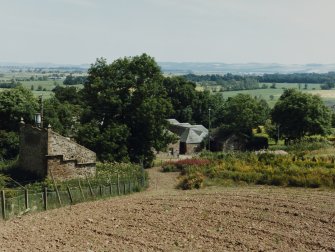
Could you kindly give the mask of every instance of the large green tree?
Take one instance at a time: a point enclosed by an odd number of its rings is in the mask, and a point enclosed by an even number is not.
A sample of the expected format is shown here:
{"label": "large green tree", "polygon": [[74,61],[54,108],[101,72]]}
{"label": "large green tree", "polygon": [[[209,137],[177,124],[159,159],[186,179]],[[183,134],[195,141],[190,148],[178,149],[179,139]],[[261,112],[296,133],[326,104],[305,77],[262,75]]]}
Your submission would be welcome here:
{"label": "large green tree", "polygon": [[332,116],[331,112],[324,104],[320,97],[318,96],[300,92],[294,89],[287,89],[283,93],[271,112],[272,121],[279,127],[280,135],[291,140],[303,138],[301,137],[317,134],[325,135],[330,133]]}
{"label": "large green tree", "polygon": [[174,111],[171,116],[181,122],[186,122],[198,124],[202,124],[208,127],[209,119],[209,108],[212,112],[212,122],[214,122],[215,112],[219,110],[222,105],[224,101],[222,95],[218,94],[213,95],[208,90],[202,91],[197,91],[195,83],[187,80],[183,77],[168,77],[164,79],[164,86],[166,90],[172,104]]}
{"label": "large green tree", "polygon": [[20,118],[22,117],[26,123],[33,123],[34,115],[38,110],[39,106],[37,100],[33,95],[31,91],[22,87],[18,87],[0,92],[0,129],[8,131],[19,131],[19,126]]}
{"label": "large green tree", "polygon": [[53,130],[63,135],[71,137],[75,135],[76,133],[79,122],[79,120],[83,110],[83,108],[79,105],[74,104],[67,101],[61,101],[55,97],[52,97],[44,101],[44,125],[45,127],[50,124]]}
{"label": "large green tree", "polygon": [[188,81],[184,78],[180,77],[168,77],[164,79],[164,86],[170,99],[172,105],[174,110],[172,117],[176,119],[181,122],[189,122],[191,123],[195,121],[193,119],[195,104],[197,100],[196,84],[192,82]]}
{"label": "large green tree", "polygon": [[245,94],[238,94],[237,96],[231,97],[227,99],[222,107],[216,115],[216,125],[223,128],[227,133],[232,133],[248,135],[250,136],[252,133],[252,129],[260,125],[264,124],[269,115],[270,110],[265,100]]}
{"label": "large green tree", "polygon": [[21,117],[25,120],[26,123],[33,123],[33,119],[34,115],[38,110],[39,106],[36,98],[35,98],[30,90],[20,87],[11,89],[0,92],[0,159],[13,159],[18,155],[19,151],[19,138],[18,133],[19,129],[19,125]]}
{"label": "large green tree", "polygon": [[[81,129],[77,139],[84,144],[89,143],[97,153],[100,159],[121,161],[126,158],[134,162],[144,162],[148,165],[154,159],[153,150],[161,150],[170,141],[170,137],[166,130],[166,120],[172,111],[172,106],[167,96],[166,90],[163,85],[163,76],[159,67],[153,58],[145,54],[139,56],[122,58],[115,61],[111,64],[108,64],[105,59],[99,59],[91,67],[88,71],[88,76],[82,92],[84,101],[88,107],[82,118],[83,127],[88,127],[88,123],[94,130],[95,134],[87,130]],[[99,147],[100,136],[105,136],[105,141],[104,146],[108,146],[108,148]],[[128,155],[119,157],[115,155],[115,150],[121,150]]]}

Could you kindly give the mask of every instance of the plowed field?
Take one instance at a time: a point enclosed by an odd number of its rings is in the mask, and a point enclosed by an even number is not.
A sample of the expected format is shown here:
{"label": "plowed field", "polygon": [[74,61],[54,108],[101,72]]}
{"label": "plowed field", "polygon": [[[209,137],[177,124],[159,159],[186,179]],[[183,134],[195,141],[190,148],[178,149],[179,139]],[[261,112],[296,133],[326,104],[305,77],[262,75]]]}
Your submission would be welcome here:
{"label": "plowed field", "polygon": [[310,250],[325,251],[335,251],[335,191],[315,189],[299,189],[255,186],[241,187],[212,187],[200,190],[185,191],[175,190],[177,174],[161,174],[156,167],[150,170],[151,185],[147,191],[122,197],[112,198],[108,200],[85,203],[40,213],[31,214],[4,222],[0,222],[0,251],[248,251],[252,250],[263,251],[275,250],[284,251],[306,251]]}

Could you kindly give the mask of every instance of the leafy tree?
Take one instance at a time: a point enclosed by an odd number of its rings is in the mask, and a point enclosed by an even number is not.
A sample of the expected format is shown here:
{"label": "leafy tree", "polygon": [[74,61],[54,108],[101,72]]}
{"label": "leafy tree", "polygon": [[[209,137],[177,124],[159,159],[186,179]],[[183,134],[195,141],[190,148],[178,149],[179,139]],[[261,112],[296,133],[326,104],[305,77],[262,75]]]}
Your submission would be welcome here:
{"label": "leafy tree", "polygon": [[0,155],[0,159],[13,159],[18,155],[19,151],[19,137],[18,133],[19,129],[19,123],[22,116],[26,123],[33,123],[33,117],[38,108],[38,104],[31,91],[21,87],[11,89],[0,92]]}
{"label": "leafy tree", "polygon": [[86,76],[74,76],[71,74],[67,76],[66,76],[65,80],[63,82],[64,85],[73,85],[84,84],[86,80]]}
{"label": "leafy tree", "polygon": [[281,135],[291,140],[294,139],[299,139],[307,135],[307,136],[317,134],[325,135],[329,133],[331,128],[331,121],[332,117],[331,112],[324,104],[319,96],[303,93],[293,89],[287,89],[283,93],[273,109],[271,113],[272,121],[280,126]]}
{"label": "leafy tree", "polygon": [[83,102],[81,94],[78,89],[79,88],[73,87],[68,87],[70,86],[65,87],[57,86],[52,90],[54,93],[56,98],[61,102],[66,102],[79,105],[79,104],[83,104]]}
{"label": "leafy tree", "polygon": [[271,83],[273,84],[269,87],[272,89],[276,89],[276,83]]}
{"label": "leafy tree", "polygon": [[174,112],[171,116],[181,122],[193,122],[193,116],[195,104],[197,99],[196,84],[181,77],[166,77],[163,83],[174,110]]}
{"label": "leafy tree", "polygon": [[194,109],[194,113],[193,117],[195,123],[202,124],[205,126],[209,126],[209,109],[211,109],[211,127],[216,127],[217,125],[218,127],[216,118],[218,113],[219,113],[224,103],[224,100],[221,94],[216,94],[212,95],[209,91],[206,91],[202,92],[197,92],[197,96]]}
{"label": "leafy tree", "polygon": [[13,159],[18,155],[19,151],[19,136],[17,132],[10,131],[0,130],[0,161],[2,160],[6,160]]}
{"label": "leafy tree", "polygon": [[79,119],[81,115],[83,110],[81,106],[79,105],[72,104],[66,101],[59,101],[56,97],[52,97],[44,101],[44,124],[46,127],[49,123],[52,126],[53,130],[63,135],[68,136],[74,136],[78,127]]}
{"label": "leafy tree", "polygon": [[79,130],[78,134],[80,143],[90,149],[96,152],[99,159],[102,160],[113,160],[125,162],[129,161],[128,149],[126,143],[129,136],[129,132],[128,128],[124,125],[113,123],[103,130],[102,130],[98,121],[93,121],[83,125]]}
{"label": "leafy tree", "polygon": [[[193,82],[187,80],[183,77],[169,77],[164,79],[164,86],[171,101],[174,111],[174,112],[171,116],[181,122],[186,122],[198,124],[208,125],[208,121],[209,117],[208,110],[211,109],[213,118],[214,119],[215,115],[215,111],[218,111],[220,106],[222,105],[224,101],[221,94],[216,94],[212,95],[210,91],[206,90],[202,92],[196,90],[196,84]],[[216,120],[210,120],[214,122]]]}
{"label": "leafy tree", "polygon": [[276,144],[278,144],[279,136],[280,138],[280,133],[277,125],[273,124],[271,120],[269,119],[267,119],[264,126],[265,126],[266,133],[267,133],[269,137],[275,140]]}
{"label": "leafy tree", "polygon": [[230,133],[252,135],[252,129],[260,125],[264,124],[269,115],[270,110],[265,100],[257,98],[254,98],[249,95],[243,94],[239,94],[234,97],[228,98],[219,112],[216,116],[216,124],[223,128]]}
{"label": "leafy tree", "polygon": [[[88,107],[82,118],[85,127],[88,122],[95,121],[94,127],[97,132],[104,136],[113,129],[123,132],[120,136],[126,138],[119,141],[121,138],[106,138],[106,146],[113,146],[115,142],[122,142],[124,146],[116,147],[127,151],[129,160],[135,162],[144,161],[148,166],[153,159],[153,149],[160,150],[170,141],[170,137],[166,132],[167,123],[166,119],[172,112],[172,107],[163,84],[163,76],[161,71],[155,60],[146,54],[138,56],[119,59],[108,65],[105,59],[99,59],[91,67],[88,71],[87,81],[84,85],[83,92],[83,99]],[[98,154],[102,159],[119,161],[121,157],[115,157],[113,154],[113,149],[103,148]],[[90,142],[99,149],[98,138],[93,137],[84,141]],[[81,135],[78,134],[79,141],[84,142]],[[128,157],[122,156],[123,159]],[[128,135],[124,133],[128,131]]]}
{"label": "leafy tree", "polygon": [[18,87],[13,89],[7,90],[0,92],[0,130],[13,131],[19,131],[19,123],[22,116],[26,123],[33,123],[34,114],[38,111],[38,107],[37,99],[35,98],[30,90],[22,88],[23,87]]}

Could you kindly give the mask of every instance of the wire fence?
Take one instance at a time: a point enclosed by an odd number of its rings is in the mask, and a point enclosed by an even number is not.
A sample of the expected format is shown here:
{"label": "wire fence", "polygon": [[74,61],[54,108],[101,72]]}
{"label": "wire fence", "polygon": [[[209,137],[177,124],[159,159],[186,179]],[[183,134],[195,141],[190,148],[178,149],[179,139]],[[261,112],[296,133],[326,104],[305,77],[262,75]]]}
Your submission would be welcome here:
{"label": "wire fence", "polygon": [[148,186],[145,176],[125,177],[120,178],[118,174],[113,180],[109,179],[108,182],[104,181],[90,181],[89,179],[83,180],[78,180],[76,184],[72,183],[68,185],[44,187],[44,190],[31,190],[23,188],[19,190],[11,190],[9,189],[1,191],[1,217],[5,220],[28,213],[38,211],[44,211],[78,203],[116,196],[129,194],[133,192],[137,192]]}

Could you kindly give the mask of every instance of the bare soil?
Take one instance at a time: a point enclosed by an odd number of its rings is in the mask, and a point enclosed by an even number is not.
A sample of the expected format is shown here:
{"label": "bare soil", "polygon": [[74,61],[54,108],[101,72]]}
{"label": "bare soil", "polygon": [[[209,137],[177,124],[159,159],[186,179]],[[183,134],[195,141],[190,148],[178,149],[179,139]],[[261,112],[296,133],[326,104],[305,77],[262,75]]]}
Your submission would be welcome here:
{"label": "bare soil", "polygon": [[93,202],[79,204],[69,207],[38,213],[30,214],[4,222],[0,222],[0,251],[248,251],[252,250],[263,251],[275,250],[284,251],[306,251],[310,250],[325,251],[335,251],[335,191],[331,190],[311,189],[299,189],[257,186],[239,187],[211,187],[199,190],[185,191],[173,189],[177,183],[177,174],[173,173],[165,174],[159,172],[157,167],[149,171],[151,180],[150,188],[145,192]]}

